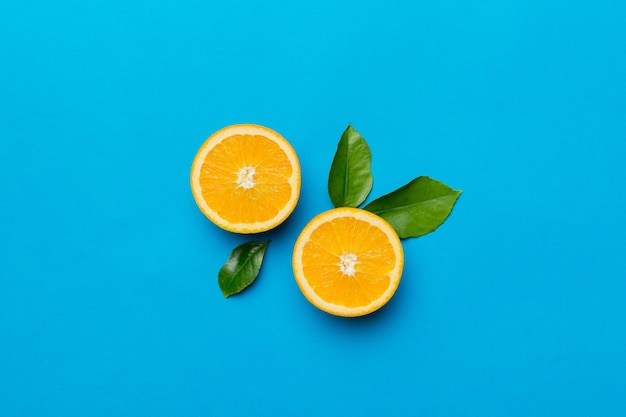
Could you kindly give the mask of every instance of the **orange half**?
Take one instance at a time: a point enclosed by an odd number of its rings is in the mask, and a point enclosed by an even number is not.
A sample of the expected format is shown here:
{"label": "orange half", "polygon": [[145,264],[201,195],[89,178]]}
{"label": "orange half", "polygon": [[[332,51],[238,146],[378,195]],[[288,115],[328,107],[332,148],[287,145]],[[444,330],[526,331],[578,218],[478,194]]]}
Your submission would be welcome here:
{"label": "orange half", "polygon": [[294,210],[299,198],[301,179],[300,165],[296,153],[288,141],[275,131],[262,126],[250,124],[238,124],[221,129],[209,137],[200,148],[192,164],[190,180],[193,196],[201,212],[219,227],[232,232],[241,233],[256,233],[269,230],[281,224]]}
{"label": "orange half", "polygon": [[377,310],[387,303],[397,289],[402,273],[404,258],[401,242],[397,234],[387,222],[378,216],[365,210],[344,207],[330,210],[315,217],[302,231],[295,244],[292,261],[295,278],[302,293],[313,305],[330,314],[349,317],[365,315]]}

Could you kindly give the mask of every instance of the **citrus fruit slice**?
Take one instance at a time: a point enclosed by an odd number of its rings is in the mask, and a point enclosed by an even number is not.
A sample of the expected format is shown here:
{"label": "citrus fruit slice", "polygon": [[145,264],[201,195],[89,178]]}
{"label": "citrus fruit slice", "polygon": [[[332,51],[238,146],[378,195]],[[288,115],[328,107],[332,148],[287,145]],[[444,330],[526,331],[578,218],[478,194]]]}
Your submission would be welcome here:
{"label": "citrus fruit slice", "polygon": [[208,138],[200,148],[192,164],[190,181],[193,195],[200,210],[216,225],[228,231],[239,233],[256,233],[269,230],[279,225],[289,216],[296,206],[300,194],[301,173],[298,158],[292,146],[280,134],[266,127],[250,124],[240,124],[226,127],[216,132]]}
{"label": "citrus fruit slice", "polygon": [[364,315],[375,311],[384,305],[393,295],[399,283],[402,272],[404,257],[400,240],[393,228],[384,220],[376,215],[361,209],[342,207],[327,211],[313,218],[303,230],[295,243],[292,262],[295,278],[303,294],[313,305],[330,314],[347,317]]}

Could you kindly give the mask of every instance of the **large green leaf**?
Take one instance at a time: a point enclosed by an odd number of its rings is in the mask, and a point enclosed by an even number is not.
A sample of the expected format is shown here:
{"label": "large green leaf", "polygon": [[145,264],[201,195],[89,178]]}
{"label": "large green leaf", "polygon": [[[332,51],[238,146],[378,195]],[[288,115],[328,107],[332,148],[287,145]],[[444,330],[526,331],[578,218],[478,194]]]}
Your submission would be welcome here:
{"label": "large green leaf", "polygon": [[328,182],[328,188],[330,199],[335,207],[358,207],[366,198],[372,188],[373,178],[371,171],[371,151],[365,140],[350,124],[341,136],[330,170]]}
{"label": "large green leaf", "polygon": [[455,190],[440,182],[425,176],[420,176],[399,189],[377,199],[368,204],[364,209],[376,214],[386,220],[395,230],[401,238],[418,237],[433,231],[443,223],[449,215],[461,191]]}
{"label": "large green leaf", "polygon": [[225,298],[240,292],[252,283],[256,278],[260,270],[266,249],[270,241],[263,242],[250,242],[237,246],[232,252],[229,258],[220,270],[218,274],[218,281],[220,288],[223,293]]}

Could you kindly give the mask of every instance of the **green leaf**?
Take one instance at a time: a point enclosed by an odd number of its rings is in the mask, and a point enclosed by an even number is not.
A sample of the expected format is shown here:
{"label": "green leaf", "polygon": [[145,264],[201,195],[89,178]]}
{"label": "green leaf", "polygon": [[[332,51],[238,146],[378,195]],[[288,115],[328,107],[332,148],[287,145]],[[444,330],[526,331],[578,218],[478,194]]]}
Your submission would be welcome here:
{"label": "green leaf", "polygon": [[418,237],[433,231],[443,223],[451,212],[461,191],[455,190],[440,182],[425,176],[420,176],[397,190],[379,198],[367,205],[364,209],[378,215],[387,221],[395,230],[401,238]]}
{"label": "green leaf", "polygon": [[270,241],[262,242],[250,242],[237,246],[231,253],[230,257],[220,270],[218,274],[218,282],[221,290],[225,298],[240,292],[252,283],[256,278],[260,270],[266,249]]}
{"label": "green leaf", "polygon": [[358,207],[366,198],[372,188],[373,178],[371,171],[371,151],[365,139],[349,124],[341,137],[330,170],[328,182],[328,188],[330,199],[335,207]]}

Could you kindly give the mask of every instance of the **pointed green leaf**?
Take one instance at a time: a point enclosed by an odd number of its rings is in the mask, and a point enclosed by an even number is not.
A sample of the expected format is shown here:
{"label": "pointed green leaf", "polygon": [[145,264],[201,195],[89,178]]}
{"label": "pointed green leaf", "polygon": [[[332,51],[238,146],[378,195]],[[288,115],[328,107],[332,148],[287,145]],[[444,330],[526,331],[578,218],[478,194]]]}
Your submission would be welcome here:
{"label": "pointed green leaf", "polygon": [[330,170],[328,182],[328,188],[330,199],[335,207],[358,207],[366,198],[372,188],[373,178],[371,171],[371,151],[365,140],[350,124],[343,133],[338,145]]}
{"label": "pointed green leaf", "polygon": [[252,283],[256,278],[260,270],[266,249],[270,241],[262,242],[250,242],[237,246],[232,252],[229,258],[220,270],[218,274],[218,281],[220,288],[223,293],[225,298],[240,292]]}
{"label": "pointed green leaf", "polygon": [[395,230],[401,238],[418,237],[433,231],[443,223],[451,212],[461,191],[455,190],[440,182],[425,176],[420,176],[399,189],[377,199],[368,204],[364,209],[376,214],[386,220]]}

